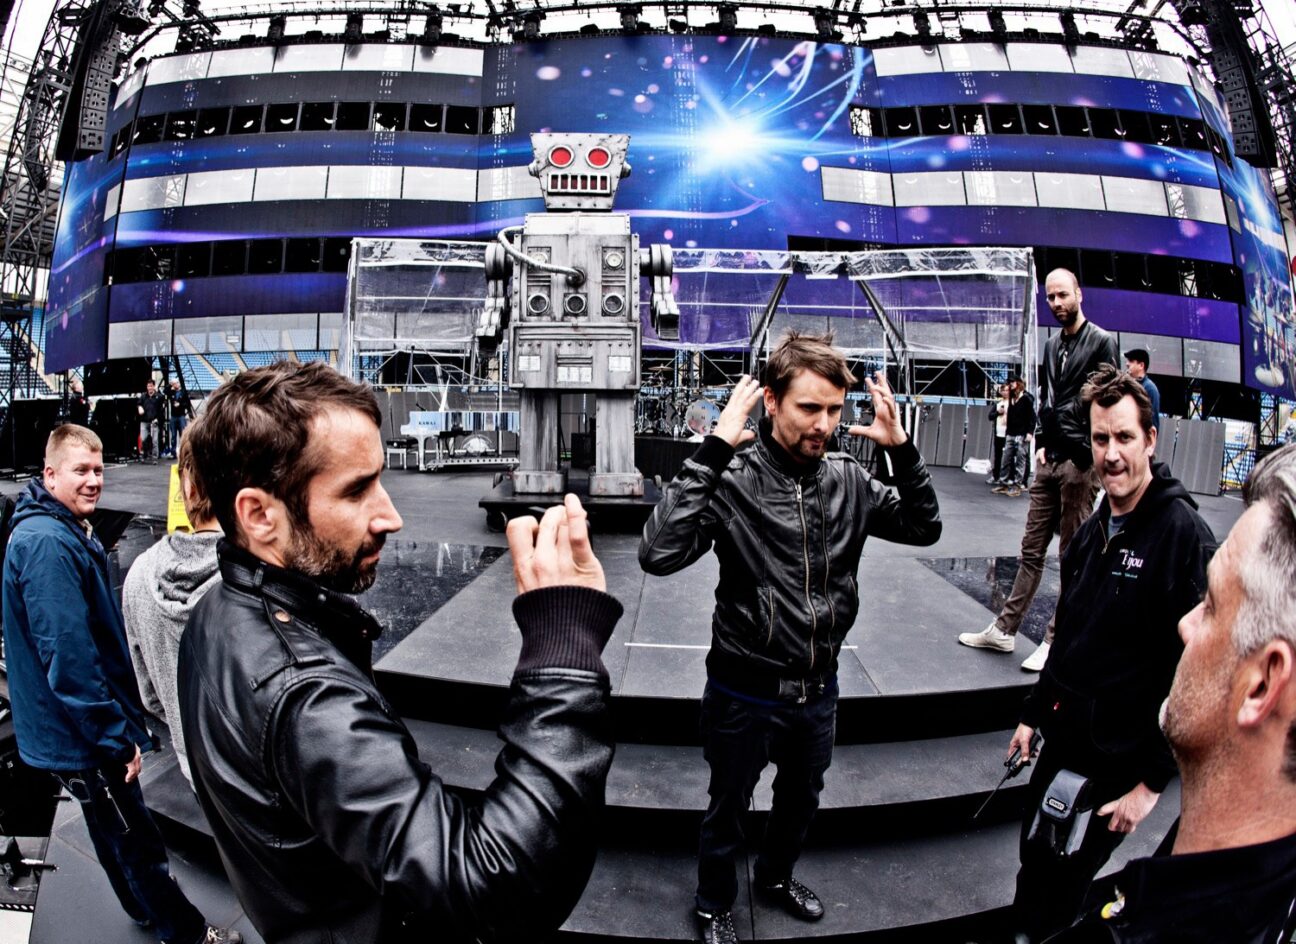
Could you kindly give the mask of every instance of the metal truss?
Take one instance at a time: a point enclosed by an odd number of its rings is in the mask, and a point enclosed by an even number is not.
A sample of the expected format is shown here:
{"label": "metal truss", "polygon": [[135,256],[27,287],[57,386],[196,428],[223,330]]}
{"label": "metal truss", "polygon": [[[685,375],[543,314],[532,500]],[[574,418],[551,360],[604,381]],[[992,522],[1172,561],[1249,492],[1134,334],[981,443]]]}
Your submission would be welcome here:
{"label": "metal truss", "polygon": [[54,150],[67,106],[81,25],[88,20],[94,4],[88,0],[61,0],[51,15],[17,107],[6,154],[0,198],[0,223],[3,234],[0,244],[0,289],[4,290],[0,312],[0,358],[8,357],[7,376],[0,387],[0,407],[7,408],[16,397],[33,395],[38,387],[40,362],[38,345],[33,337],[33,308],[43,273],[49,270],[61,187]]}
{"label": "metal truss", "polygon": [[1296,177],[1296,81],[1293,70],[1296,65],[1296,45],[1285,50],[1278,41],[1263,9],[1255,7],[1255,16],[1241,20],[1255,64],[1257,81],[1268,108],[1273,131],[1277,165],[1273,176],[1276,189],[1289,214],[1296,216],[1296,196],[1292,192],[1291,183]]}
{"label": "metal truss", "polygon": [[[1272,152],[1267,162],[1280,202],[1291,216],[1296,208],[1296,195],[1292,194],[1289,184],[1296,172],[1296,85],[1293,81],[1294,48],[1285,50],[1280,43],[1266,13],[1257,0],[1168,0],[1184,26],[1193,37],[1193,44],[1203,50],[1203,59],[1212,72],[1216,74],[1215,58],[1233,56],[1249,58],[1260,99],[1255,105],[1265,110],[1273,135]],[[1218,44],[1237,48],[1212,48],[1211,34]],[[1212,23],[1222,28],[1211,30]]]}
{"label": "metal truss", "polygon": [[[796,0],[636,0],[459,0],[368,0],[358,3],[336,2],[322,6],[309,0],[279,0],[273,3],[249,3],[202,15],[195,5],[186,7],[187,17],[170,14],[135,42],[128,56],[159,54],[154,43],[184,32],[183,50],[249,43],[250,37],[218,41],[214,37],[221,24],[267,24],[257,41],[301,42],[303,35],[284,30],[289,21],[303,21],[328,41],[337,41],[328,24],[347,22],[347,41],[358,41],[365,18],[382,22],[382,38],[395,41],[415,37],[432,45],[441,41],[509,41],[576,34],[601,35],[734,31],[876,45],[905,41],[964,41],[973,37],[1000,42],[1035,40],[1052,33],[1067,43],[1110,42],[1137,48],[1158,49],[1158,36],[1174,36],[1189,55],[1204,52],[1165,0],[1144,12],[1142,0],[1095,0],[1069,8],[1044,0],[998,4],[982,0],[826,0],[820,4]],[[739,22],[738,15],[753,16],[753,22]]]}

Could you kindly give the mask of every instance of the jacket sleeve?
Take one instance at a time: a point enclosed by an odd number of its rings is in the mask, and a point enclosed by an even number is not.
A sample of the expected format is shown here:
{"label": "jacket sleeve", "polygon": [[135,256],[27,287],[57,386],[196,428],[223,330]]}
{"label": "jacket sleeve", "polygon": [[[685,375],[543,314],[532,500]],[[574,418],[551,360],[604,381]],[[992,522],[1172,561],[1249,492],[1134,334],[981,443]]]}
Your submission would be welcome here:
{"label": "jacket sleeve", "polygon": [[134,610],[133,597],[143,589],[138,586],[142,579],[138,575],[141,571],[133,567],[127,576],[122,589],[122,611],[129,652],[142,702],[146,710],[157,718],[167,719],[167,715],[149,672],[139,636],[139,614]]}
{"label": "jacket sleeve", "polygon": [[131,760],[137,747],[128,734],[129,723],[111,692],[91,627],[93,617],[84,592],[84,574],[78,566],[82,552],[51,534],[34,534],[27,539],[27,556],[20,571],[18,583],[32,636],[46,674],[48,685],[84,738],[93,745],[104,762]]}
{"label": "jacket sleeve", "polygon": [[646,573],[663,576],[683,569],[703,556],[712,546],[711,529],[718,522],[711,500],[723,472],[736,450],[720,437],[712,435],[707,437],[667,487],[645,526],[639,550],[639,563]]}
{"label": "jacket sleeve", "polygon": [[622,610],[611,596],[582,588],[552,588],[524,595],[515,606],[523,636],[522,666],[514,677],[499,734],[504,743],[495,763],[495,778],[476,802],[449,790],[417,757],[415,744],[403,724],[358,685],[326,675],[309,676],[290,687],[271,718],[271,766],[289,802],[331,849],[377,892],[414,911],[448,937],[489,940],[550,932],[559,926],[577,902],[592,869],[613,746],[607,676],[597,658]]}
{"label": "jacket sleeve", "polygon": [[1049,665],[1047,661],[1036,681],[1029,689],[1024,701],[1019,721],[1033,729],[1038,730],[1056,701],[1056,690]]}
{"label": "jacket sleeve", "polygon": [[1090,374],[1104,364],[1109,364],[1120,369],[1120,352],[1114,335],[1107,331],[1090,364]]}
{"label": "jacket sleeve", "polygon": [[[930,546],[939,540],[942,530],[938,501],[929,471],[911,438],[902,445],[883,449],[885,461],[878,466],[881,471],[889,463],[890,473],[879,472],[881,479],[868,477],[869,501],[868,534],[895,543],[919,546]],[[886,484],[895,485],[895,490],[887,488]]]}

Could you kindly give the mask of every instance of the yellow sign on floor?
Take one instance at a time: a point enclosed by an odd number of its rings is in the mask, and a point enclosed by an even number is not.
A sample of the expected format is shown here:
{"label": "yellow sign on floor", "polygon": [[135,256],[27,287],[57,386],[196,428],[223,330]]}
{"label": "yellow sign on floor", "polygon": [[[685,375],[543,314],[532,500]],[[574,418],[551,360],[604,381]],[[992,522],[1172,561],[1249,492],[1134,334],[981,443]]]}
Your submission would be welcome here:
{"label": "yellow sign on floor", "polygon": [[170,468],[167,521],[167,528],[168,532],[182,531],[191,532],[192,528],[186,513],[178,470],[178,464],[172,464]]}

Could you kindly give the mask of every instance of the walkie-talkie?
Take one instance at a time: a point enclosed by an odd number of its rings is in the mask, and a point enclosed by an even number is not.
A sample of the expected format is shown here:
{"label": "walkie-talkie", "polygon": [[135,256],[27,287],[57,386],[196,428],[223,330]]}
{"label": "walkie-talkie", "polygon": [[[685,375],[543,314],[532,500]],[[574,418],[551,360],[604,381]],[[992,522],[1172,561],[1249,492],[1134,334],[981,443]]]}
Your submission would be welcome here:
{"label": "walkie-talkie", "polygon": [[1023,758],[1020,746],[1014,749],[1011,754],[1003,763],[1007,770],[999,782],[971,819],[976,820],[990,803],[1001,787],[1009,780],[1017,776],[1025,767],[1030,765],[1031,759],[1037,751],[1042,739],[1039,732],[1035,730],[1030,740],[1028,753]]}

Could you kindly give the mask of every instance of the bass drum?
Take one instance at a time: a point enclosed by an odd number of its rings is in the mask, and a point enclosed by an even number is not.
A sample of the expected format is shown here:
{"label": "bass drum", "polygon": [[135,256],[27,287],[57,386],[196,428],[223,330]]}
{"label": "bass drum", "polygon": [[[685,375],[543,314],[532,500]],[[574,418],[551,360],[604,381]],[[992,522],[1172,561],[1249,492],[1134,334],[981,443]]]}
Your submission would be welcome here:
{"label": "bass drum", "polygon": [[719,419],[721,410],[715,402],[706,398],[701,398],[691,401],[685,411],[685,419],[684,424],[691,435],[703,437],[710,434],[715,424]]}

